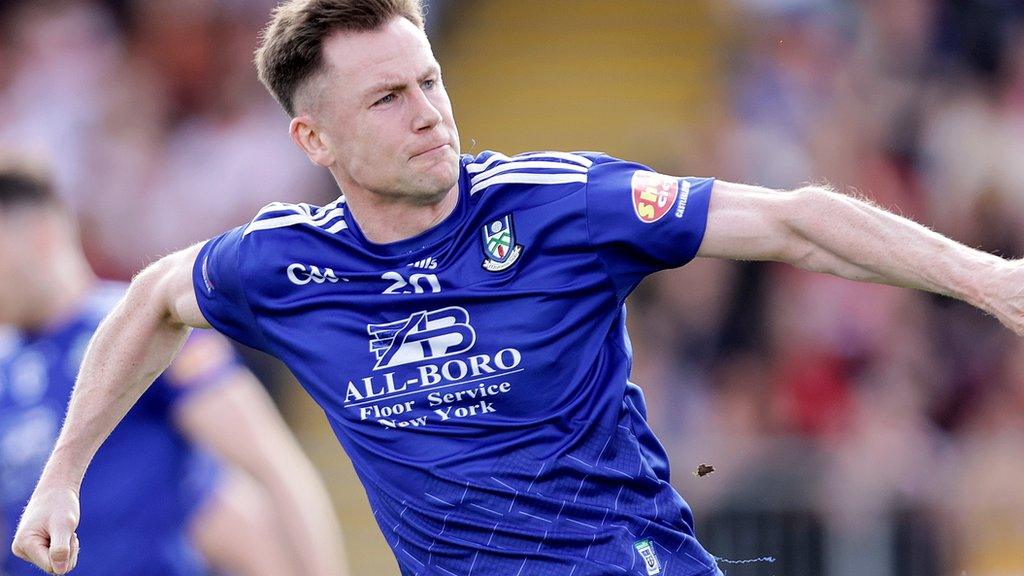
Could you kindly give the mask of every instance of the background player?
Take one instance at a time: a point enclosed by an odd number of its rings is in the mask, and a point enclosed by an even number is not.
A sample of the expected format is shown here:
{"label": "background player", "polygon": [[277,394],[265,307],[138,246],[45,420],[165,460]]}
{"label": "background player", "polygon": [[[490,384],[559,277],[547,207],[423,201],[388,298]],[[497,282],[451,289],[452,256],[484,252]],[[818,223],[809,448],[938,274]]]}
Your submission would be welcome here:
{"label": "background player", "polygon": [[[203,575],[203,560],[226,573],[243,575],[344,574],[337,523],[323,485],[257,380],[235,360],[230,344],[213,334],[198,334],[190,339],[175,362],[124,420],[101,451],[82,490],[82,508],[89,516],[78,534],[88,553],[79,567],[80,573],[113,576],[120,574]],[[97,325],[124,293],[124,285],[97,280],[82,257],[75,225],[55,196],[46,171],[6,157],[0,167],[0,293],[0,352],[0,523],[5,542],[11,542],[21,510],[55,441],[84,349]],[[39,573],[31,565],[4,553],[0,573],[13,576]]]}
{"label": "background player", "polygon": [[[678,225],[691,235],[687,244],[677,247],[680,254],[661,244],[657,232],[669,229],[672,218],[664,219],[661,226],[649,228],[650,238],[630,233],[612,243],[642,259],[658,255],[643,252],[644,242],[653,238],[654,245],[670,263],[681,264],[699,248],[701,255],[756,259],[775,259],[854,278],[877,280],[958,295],[992,312],[1019,331],[1019,303],[1011,296],[1017,293],[1008,288],[1020,274],[1017,265],[974,253],[881,211],[814,187],[783,195],[761,189],[716,183],[705,235],[703,225],[709,182],[696,182],[690,197],[684,192],[682,198],[692,200],[687,223]],[[342,51],[343,35],[331,38],[325,52],[331,54],[336,48],[349,57],[356,51],[364,61],[353,65],[350,60],[333,57],[330,78],[360,72],[385,83],[367,88],[386,88],[381,98],[369,103],[394,112],[377,116],[355,106],[353,90],[346,82],[328,82],[322,93],[330,93],[329,110],[317,110],[315,103],[308,114],[300,115],[293,123],[293,133],[315,161],[331,167],[346,193],[353,218],[345,221],[352,228],[356,219],[361,220],[361,232],[370,242],[408,239],[440,222],[439,233],[459,222],[446,220],[459,206],[468,209],[451,184],[476,168],[484,170],[509,166],[508,173],[524,167],[502,157],[490,154],[476,162],[462,161],[473,168],[456,166],[454,126],[447,100],[428,63],[414,71],[398,68],[401,62],[425,63],[426,58],[402,58],[394,48],[422,57],[424,41],[411,42],[409,26],[396,18],[381,29],[362,33],[362,37],[373,49]],[[179,323],[205,324],[190,299],[204,289],[210,293],[218,288],[218,274],[217,265],[228,266],[231,260],[216,262],[209,278],[205,258],[197,268],[197,280],[206,280],[194,289],[180,271],[192,268],[197,250],[192,250],[153,269],[151,275],[138,281],[138,286],[155,283],[146,294],[164,293],[162,311],[172,311]],[[247,233],[299,224],[317,225],[339,208],[340,203],[314,215],[310,208],[281,206],[269,210],[249,227],[236,231],[227,240],[229,246]],[[620,173],[617,200],[595,198],[595,203],[609,202],[600,209],[623,208],[616,213],[627,216],[622,228],[636,228],[627,209],[634,208],[641,222],[652,224],[664,217],[662,202],[655,200],[656,210],[643,195],[647,187],[627,186]],[[575,157],[567,162],[584,168],[599,165],[593,176],[597,182],[601,173],[617,168],[629,174],[629,169],[610,160]],[[572,167],[543,167],[560,172],[526,173],[532,176],[552,176],[558,178],[533,178],[535,184],[586,182],[563,176],[565,172],[589,173]],[[69,474],[73,485],[82,462],[68,464],[71,472],[54,463],[53,478]],[[672,179],[653,177],[653,181],[665,187],[664,194],[652,193],[656,198],[679,198],[679,188],[669,195]],[[179,333],[172,322],[153,332],[173,343]],[[894,245],[904,246],[911,256],[905,260],[890,256],[887,249]],[[424,160],[428,166],[418,169],[407,167],[401,155],[408,148],[407,160]],[[627,276],[614,286],[627,293],[635,278]],[[496,233],[503,230],[500,214],[476,215],[487,224],[490,216],[498,216]],[[369,168],[367,159],[385,163],[379,175]],[[60,495],[54,492],[39,492],[39,503]],[[675,206],[677,220],[687,215],[686,205]],[[994,277],[992,284],[974,285],[972,279]],[[535,162],[549,162],[566,157],[550,154]],[[160,292],[166,283],[177,285],[179,291]],[[632,272],[638,277],[649,271],[639,264]],[[219,286],[221,290],[240,288],[228,278],[228,284]],[[620,253],[616,265],[627,266],[631,263]],[[420,238],[401,247],[414,250]],[[640,191],[630,207],[628,193]],[[403,125],[401,112],[414,121]],[[933,261],[927,271],[922,269],[926,258]],[[208,249],[213,251],[225,241],[224,237]],[[597,228],[598,233],[617,232],[610,228]],[[78,447],[90,453],[90,441]],[[38,555],[40,550],[36,547],[23,553]],[[514,178],[490,184],[514,183]],[[227,317],[218,318],[229,330]],[[393,154],[376,154],[381,148]],[[824,213],[824,225],[816,228]],[[272,282],[270,274],[259,278]],[[177,269],[177,274],[167,274],[168,269]],[[487,188],[477,181],[473,187]],[[268,316],[277,310],[267,307]],[[127,306],[134,311],[130,297]],[[857,233],[869,228],[869,234]],[[156,365],[164,360],[153,358]],[[974,270],[966,277],[964,270]],[[632,170],[634,176],[643,170]],[[389,75],[400,79],[398,84]]]}

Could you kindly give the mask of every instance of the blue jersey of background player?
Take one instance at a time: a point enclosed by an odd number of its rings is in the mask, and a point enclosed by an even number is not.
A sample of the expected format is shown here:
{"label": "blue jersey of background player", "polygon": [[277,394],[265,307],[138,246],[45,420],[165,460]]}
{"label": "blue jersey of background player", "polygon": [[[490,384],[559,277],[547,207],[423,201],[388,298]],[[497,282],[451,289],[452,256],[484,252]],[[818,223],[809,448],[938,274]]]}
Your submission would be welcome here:
{"label": "blue jersey of background player", "polygon": [[597,574],[714,574],[716,564],[694,539],[690,510],[669,483],[667,458],[647,425],[642,393],[628,382],[630,352],[621,310],[625,297],[647,273],[687,262],[695,255],[703,235],[711,180],[663,177],[642,166],[594,154],[535,153],[513,157],[489,152],[462,159],[458,204],[447,220],[422,235],[385,246],[368,242],[341,200],[322,208],[277,204],[266,207],[254,221],[207,243],[196,262],[195,289],[204,316],[220,331],[284,360],[326,412],[336,434],[355,464],[380,526],[405,573]]}
{"label": "blue jersey of background player", "polygon": [[[345,573],[338,527],[324,487],[257,379],[237,361],[231,346],[224,338],[210,333],[193,335],[168,370],[113,432],[81,489],[83,512],[90,518],[80,526],[85,548],[81,571],[109,576],[204,574],[197,552],[217,571],[238,576],[272,575],[337,576]],[[124,293],[125,286],[97,281],[84,257],[73,220],[55,194],[47,168],[0,152],[0,327],[0,464],[0,534],[10,543],[25,501],[33,490],[57,437],[87,343]],[[0,550],[0,574],[11,576],[39,572],[8,553],[6,543]],[[200,450],[214,454],[219,465],[216,469]]]}
{"label": "blue jersey of background player", "polygon": [[[92,552],[78,566],[79,573],[100,576],[122,574],[187,575],[203,574],[204,564],[190,543],[187,528],[195,511],[214,490],[219,468],[211,458],[200,454],[174,424],[175,405],[239,367],[229,360],[182,380],[185,370],[172,370],[160,378],[117,427],[97,455],[82,489],[82,509],[89,519],[82,523],[78,536]],[[59,431],[84,350],[97,326],[123,294],[124,285],[106,284],[92,291],[76,312],[37,331],[7,331],[0,347],[0,501],[2,505],[5,542],[11,542],[25,500],[31,493]],[[39,574],[38,569],[10,555],[1,564],[0,573],[15,576]],[[210,335],[199,334],[200,341]]]}

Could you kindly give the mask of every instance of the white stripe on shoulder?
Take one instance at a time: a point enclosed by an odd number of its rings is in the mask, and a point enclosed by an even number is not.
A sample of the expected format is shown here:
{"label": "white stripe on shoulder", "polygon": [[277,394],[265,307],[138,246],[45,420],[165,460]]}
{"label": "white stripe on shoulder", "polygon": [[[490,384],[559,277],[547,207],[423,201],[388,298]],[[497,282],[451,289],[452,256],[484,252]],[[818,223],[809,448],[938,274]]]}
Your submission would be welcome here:
{"label": "white stripe on shoulder", "polygon": [[468,173],[473,174],[481,172],[485,170],[498,161],[503,161],[507,162],[511,160],[509,157],[500,153],[494,153],[482,162],[476,162],[468,164],[466,169]]}
{"label": "white stripe on shoulder", "polygon": [[485,160],[481,162],[475,162],[467,165],[467,173],[474,174],[487,170],[491,166],[500,161],[514,163],[534,159],[540,159],[559,160],[563,163],[570,163],[589,168],[594,163],[590,159],[578,154],[562,152],[533,152],[517,155],[511,158],[501,153],[494,153]]}
{"label": "white stripe on shoulder", "polygon": [[295,224],[308,223],[312,224],[311,218],[305,214],[293,214],[293,215],[254,221],[247,227],[243,233],[243,237],[256,231],[273,229],[295,225]]}
{"label": "white stripe on shoulder", "polygon": [[333,234],[339,232],[348,228],[347,223],[344,219],[342,219],[327,229],[327,232]]}
{"label": "white stripe on shoulder", "polygon": [[475,183],[470,190],[471,196],[491,186],[502,184],[526,184],[547,185],[571,183],[587,183],[587,174],[570,172],[553,174],[514,172],[502,173]]}
{"label": "white stripe on shoulder", "polygon": [[[343,198],[321,208],[316,208],[303,204],[296,205],[281,203],[273,203],[260,210],[243,232],[243,237],[256,231],[280,228],[303,224],[324,228],[331,234],[348,228],[344,220],[344,209],[339,206],[345,202]],[[270,217],[264,217],[275,212],[280,213]]]}
{"label": "white stripe on shoulder", "polygon": [[344,215],[344,209],[338,208],[322,214],[318,213],[317,215],[311,216],[312,222],[314,225],[321,226],[331,220]]}
{"label": "white stripe on shoulder", "polygon": [[535,152],[517,155],[514,159],[547,158],[551,158],[560,159],[569,162],[579,164],[588,168],[593,165],[593,161],[579,154],[563,152]]}
{"label": "white stripe on shoulder", "polygon": [[347,201],[343,195],[334,201],[318,209],[314,212],[314,216],[318,216],[323,213],[325,213],[338,208]]}
{"label": "white stripe on shoulder", "polygon": [[498,174],[513,171],[524,171],[544,169],[557,170],[564,172],[586,173],[588,168],[580,165],[561,162],[543,161],[530,161],[510,162],[498,165],[488,170],[471,177],[471,182],[475,184]]}
{"label": "white stripe on shoulder", "polygon": [[284,212],[298,214],[303,213],[303,210],[297,205],[278,202],[273,202],[261,208],[257,213],[253,219],[254,221],[259,219],[264,216],[274,212]]}

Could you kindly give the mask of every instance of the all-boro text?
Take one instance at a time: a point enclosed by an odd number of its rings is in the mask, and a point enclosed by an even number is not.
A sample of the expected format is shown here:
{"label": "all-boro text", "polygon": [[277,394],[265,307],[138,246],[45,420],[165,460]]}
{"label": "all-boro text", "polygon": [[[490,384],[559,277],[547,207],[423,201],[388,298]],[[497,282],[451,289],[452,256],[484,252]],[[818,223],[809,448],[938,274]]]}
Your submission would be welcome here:
{"label": "all-boro text", "polygon": [[[492,355],[482,354],[456,358],[443,362],[420,365],[409,373],[413,376],[403,380],[393,371],[372,375],[356,380],[349,380],[346,386],[345,407],[358,410],[359,420],[374,420],[386,428],[396,429],[425,426],[431,421],[442,422],[495,413],[494,398],[512,392],[512,383],[502,378],[522,371],[522,354],[516,348],[505,348]],[[417,407],[426,407],[429,413],[412,416]]]}

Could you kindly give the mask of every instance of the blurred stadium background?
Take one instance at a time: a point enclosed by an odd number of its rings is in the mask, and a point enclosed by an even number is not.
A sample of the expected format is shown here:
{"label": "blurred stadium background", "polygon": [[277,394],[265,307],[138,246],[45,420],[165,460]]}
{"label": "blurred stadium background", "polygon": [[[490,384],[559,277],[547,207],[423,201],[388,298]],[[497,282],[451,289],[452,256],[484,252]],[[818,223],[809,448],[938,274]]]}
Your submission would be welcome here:
{"label": "blurred stadium background", "polygon": [[[825,180],[927,224],[967,244],[1015,258],[1024,252],[1024,2],[1009,0],[432,0],[429,4],[430,35],[445,72],[466,152],[587,148],[641,161],[663,172],[723,178],[781,188]],[[1024,575],[1024,343],[987,317],[948,299],[805,274],[779,265],[700,261],[648,279],[630,300],[631,333],[636,351],[635,379],[646,390],[652,422],[673,458],[675,484],[695,509],[700,539],[715,555],[736,560],[773,556],[776,563],[723,564],[729,575]],[[327,173],[313,169],[286,136],[287,119],[258,84],[250,59],[272,0],[5,0],[0,3],[0,144],[47,153],[58,167],[63,192],[79,215],[91,261],[104,276],[124,279],[160,255],[244,222],[269,200],[325,202],[338,195]],[[251,356],[332,488],[355,574],[398,574],[353,473],[318,411],[278,366]],[[700,479],[690,473],[706,461],[718,471]]]}

